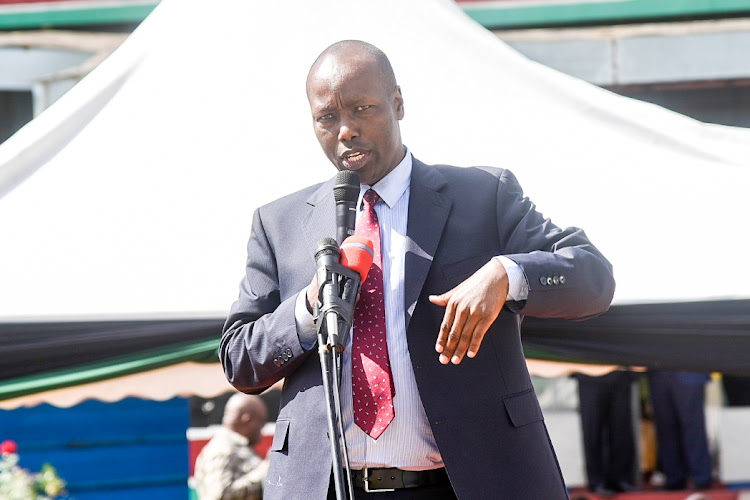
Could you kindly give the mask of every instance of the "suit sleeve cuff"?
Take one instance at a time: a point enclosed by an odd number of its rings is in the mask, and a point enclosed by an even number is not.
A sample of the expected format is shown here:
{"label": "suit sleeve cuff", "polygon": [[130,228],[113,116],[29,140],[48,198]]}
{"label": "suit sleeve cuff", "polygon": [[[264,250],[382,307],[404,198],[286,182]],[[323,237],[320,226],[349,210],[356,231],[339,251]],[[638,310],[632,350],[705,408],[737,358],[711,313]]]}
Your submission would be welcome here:
{"label": "suit sleeve cuff", "polygon": [[297,333],[301,346],[306,350],[311,349],[317,341],[317,335],[312,314],[308,311],[306,293],[306,289],[304,289],[298,294],[295,306],[295,318]]}
{"label": "suit sleeve cuff", "polygon": [[504,256],[496,256],[495,258],[499,260],[504,267],[508,276],[509,284],[508,294],[505,300],[518,302],[527,300],[529,290],[528,281],[521,267],[514,261]]}

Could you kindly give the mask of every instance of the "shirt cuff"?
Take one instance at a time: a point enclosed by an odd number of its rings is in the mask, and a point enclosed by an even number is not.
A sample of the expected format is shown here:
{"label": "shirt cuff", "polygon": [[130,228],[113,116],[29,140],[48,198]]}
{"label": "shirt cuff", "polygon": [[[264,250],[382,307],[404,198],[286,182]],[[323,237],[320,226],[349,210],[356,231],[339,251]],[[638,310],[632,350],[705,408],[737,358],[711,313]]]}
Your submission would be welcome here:
{"label": "shirt cuff", "polygon": [[509,284],[508,294],[506,300],[513,301],[525,301],[528,297],[529,286],[525,274],[519,265],[514,261],[504,256],[496,256],[495,258],[499,260],[504,267],[508,276]]}
{"label": "shirt cuff", "polygon": [[311,349],[315,344],[317,340],[317,335],[312,314],[308,310],[307,304],[306,289],[304,289],[298,294],[295,306],[295,315],[296,329],[301,346],[306,350]]}

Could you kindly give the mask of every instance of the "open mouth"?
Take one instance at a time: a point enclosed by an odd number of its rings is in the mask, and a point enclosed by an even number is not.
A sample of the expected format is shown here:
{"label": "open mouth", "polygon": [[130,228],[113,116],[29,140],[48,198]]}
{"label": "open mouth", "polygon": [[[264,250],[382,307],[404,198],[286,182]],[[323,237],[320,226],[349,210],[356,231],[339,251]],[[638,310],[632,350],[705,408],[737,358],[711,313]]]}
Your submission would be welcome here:
{"label": "open mouth", "polygon": [[362,167],[368,158],[368,154],[358,151],[342,156],[342,162],[345,168],[351,170],[356,170]]}

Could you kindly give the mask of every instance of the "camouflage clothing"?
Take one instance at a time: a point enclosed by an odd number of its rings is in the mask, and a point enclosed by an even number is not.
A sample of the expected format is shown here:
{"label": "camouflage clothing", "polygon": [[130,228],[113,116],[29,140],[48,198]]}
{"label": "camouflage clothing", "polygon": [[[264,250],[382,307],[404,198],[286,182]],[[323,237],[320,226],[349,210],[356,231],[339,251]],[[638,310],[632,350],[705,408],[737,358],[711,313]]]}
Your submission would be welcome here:
{"label": "camouflage clothing", "polygon": [[195,467],[195,476],[199,500],[262,500],[262,489],[268,467],[268,462],[260,458],[249,444],[245,437],[225,427],[221,427],[201,451],[196,460]]}

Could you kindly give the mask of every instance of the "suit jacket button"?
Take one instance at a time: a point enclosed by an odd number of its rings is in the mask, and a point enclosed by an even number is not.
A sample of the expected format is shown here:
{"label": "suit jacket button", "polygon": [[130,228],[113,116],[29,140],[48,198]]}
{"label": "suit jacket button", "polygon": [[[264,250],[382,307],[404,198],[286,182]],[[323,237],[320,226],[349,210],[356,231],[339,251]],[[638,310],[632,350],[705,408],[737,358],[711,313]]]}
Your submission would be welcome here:
{"label": "suit jacket button", "polygon": [[288,357],[291,358],[293,357],[293,351],[289,348],[287,348],[285,352]]}
{"label": "suit jacket button", "polygon": [[559,280],[560,284],[564,284],[565,282],[565,276],[563,275],[562,274],[559,278]]}
{"label": "suit jacket button", "polygon": [[552,285],[553,282],[552,277],[547,277],[546,284],[548,285]]}
{"label": "suit jacket button", "polygon": [[274,363],[275,366],[280,367],[282,363],[278,360],[280,359],[274,359],[273,363]]}
{"label": "suit jacket button", "polygon": [[545,285],[547,285],[547,277],[542,276],[540,279],[540,283],[544,286]]}
{"label": "suit jacket button", "polygon": [[559,278],[558,276],[554,276],[552,279],[554,285],[558,285],[559,283]]}

